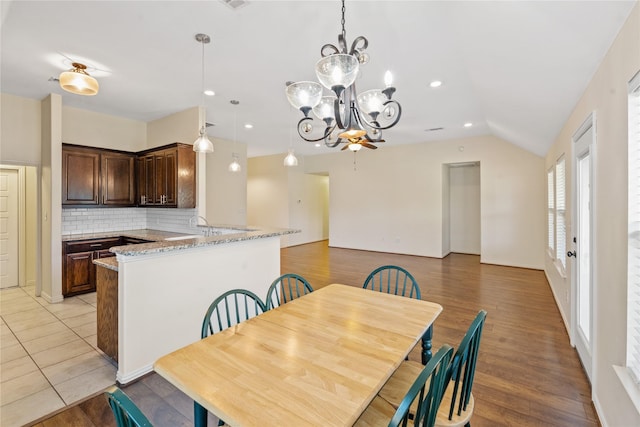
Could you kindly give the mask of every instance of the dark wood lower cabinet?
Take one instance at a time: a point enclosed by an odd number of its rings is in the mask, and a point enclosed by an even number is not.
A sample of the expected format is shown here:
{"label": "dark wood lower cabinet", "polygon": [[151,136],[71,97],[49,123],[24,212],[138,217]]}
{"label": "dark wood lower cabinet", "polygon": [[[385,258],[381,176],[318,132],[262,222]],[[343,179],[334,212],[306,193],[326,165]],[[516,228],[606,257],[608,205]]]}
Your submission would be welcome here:
{"label": "dark wood lower cabinet", "polygon": [[96,266],[96,287],[97,309],[97,342],[98,348],[115,361],[118,361],[118,272],[101,266]]}
{"label": "dark wood lower cabinet", "polygon": [[94,251],[82,252],[66,254],[64,258],[63,273],[63,295],[67,296],[85,292],[93,291],[95,288],[95,270],[93,262],[94,256]]}

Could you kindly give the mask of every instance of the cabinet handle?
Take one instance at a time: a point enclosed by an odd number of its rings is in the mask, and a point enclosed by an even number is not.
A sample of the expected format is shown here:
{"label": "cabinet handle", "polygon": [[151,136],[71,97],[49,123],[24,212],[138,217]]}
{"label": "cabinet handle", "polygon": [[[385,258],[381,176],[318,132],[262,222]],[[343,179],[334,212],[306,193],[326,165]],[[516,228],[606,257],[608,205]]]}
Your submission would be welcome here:
{"label": "cabinet handle", "polygon": [[106,204],[106,195],[103,195],[103,204]]}
{"label": "cabinet handle", "polygon": [[103,245],[99,243],[97,244],[91,244],[90,247],[100,247]]}

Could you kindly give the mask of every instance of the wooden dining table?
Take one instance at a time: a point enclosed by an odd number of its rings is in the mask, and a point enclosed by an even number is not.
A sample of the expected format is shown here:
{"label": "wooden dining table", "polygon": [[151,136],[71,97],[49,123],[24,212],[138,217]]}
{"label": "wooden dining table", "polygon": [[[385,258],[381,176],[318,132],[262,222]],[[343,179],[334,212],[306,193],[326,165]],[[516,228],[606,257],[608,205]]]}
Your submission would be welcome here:
{"label": "wooden dining table", "polygon": [[232,426],[351,426],[442,311],[440,304],[338,284],[332,284],[161,357],[154,364],[155,371],[216,416]]}

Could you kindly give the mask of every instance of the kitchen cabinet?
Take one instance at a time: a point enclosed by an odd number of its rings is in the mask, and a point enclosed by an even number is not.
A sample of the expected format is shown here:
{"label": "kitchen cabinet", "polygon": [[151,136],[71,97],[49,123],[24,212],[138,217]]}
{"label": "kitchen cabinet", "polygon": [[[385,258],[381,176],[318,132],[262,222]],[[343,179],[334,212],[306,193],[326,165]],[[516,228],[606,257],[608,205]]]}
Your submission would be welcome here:
{"label": "kitchen cabinet", "polygon": [[134,153],[126,153],[94,148],[63,144],[62,151],[62,206],[135,206],[135,187],[134,183],[135,157]]}
{"label": "kitchen cabinet", "polygon": [[101,258],[114,255],[107,250],[111,247],[121,245],[121,237],[96,239],[63,242],[62,290],[63,296],[69,296],[81,293],[96,291],[96,275],[93,260],[97,258]]}
{"label": "kitchen cabinet", "polygon": [[99,349],[116,362],[118,361],[118,272],[101,266],[97,266],[96,271],[97,331],[97,345]]}
{"label": "kitchen cabinet", "polygon": [[176,143],[139,153],[136,161],[137,199],[138,206],[190,208],[194,208],[196,199],[196,187],[195,166],[196,156],[191,145]]}

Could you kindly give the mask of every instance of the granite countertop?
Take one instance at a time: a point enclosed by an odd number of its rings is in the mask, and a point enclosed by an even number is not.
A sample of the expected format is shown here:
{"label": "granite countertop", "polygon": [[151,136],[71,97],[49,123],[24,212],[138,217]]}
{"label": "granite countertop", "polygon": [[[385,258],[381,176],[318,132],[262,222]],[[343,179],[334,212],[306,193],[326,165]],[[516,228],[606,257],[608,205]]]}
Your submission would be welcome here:
{"label": "granite countertop", "polygon": [[95,259],[93,260],[93,264],[106,268],[111,270],[118,271],[118,262],[116,258],[117,257],[105,257],[107,258],[103,258]]}
{"label": "granite countertop", "polygon": [[[161,240],[151,243],[112,247],[110,251],[118,255],[129,256],[144,255],[200,247],[224,244],[279,236],[293,234],[301,232],[301,230],[260,227],[249,227],[243,228],[237,227],[212,225],[212,228],[220,228],[237,230],[237,232],[227,232],[223,234],[206,237],[202,236],[177,240]],[[192,236],[188,234],[181,234],[184,236]]]}

